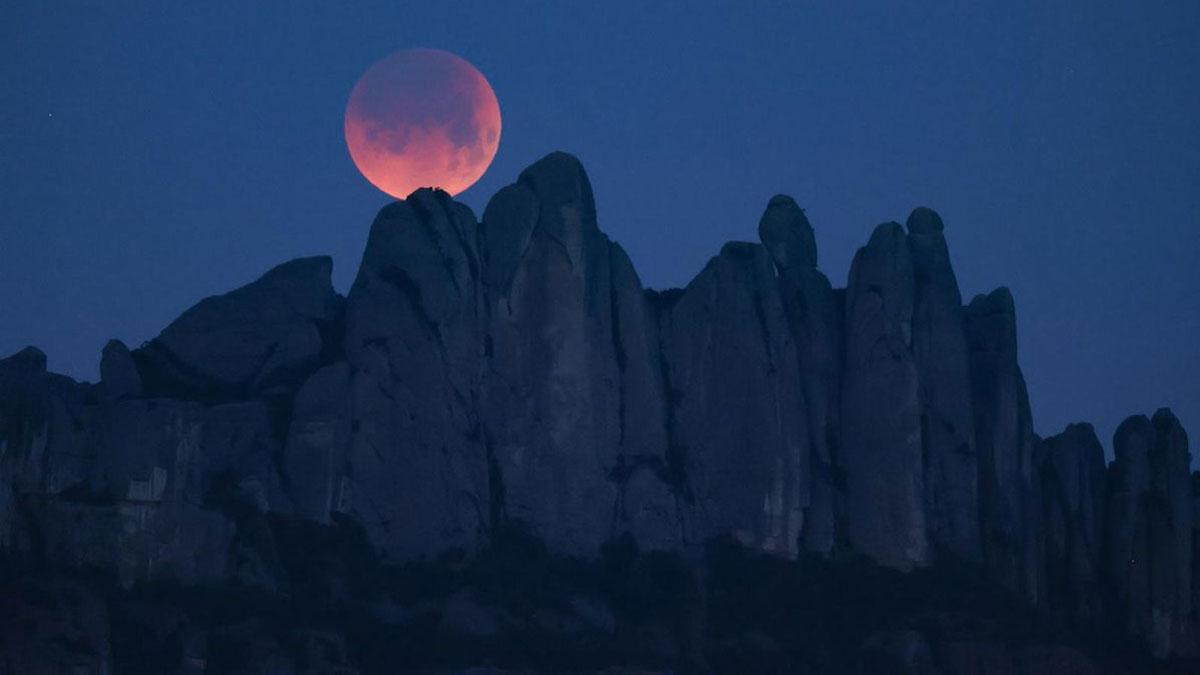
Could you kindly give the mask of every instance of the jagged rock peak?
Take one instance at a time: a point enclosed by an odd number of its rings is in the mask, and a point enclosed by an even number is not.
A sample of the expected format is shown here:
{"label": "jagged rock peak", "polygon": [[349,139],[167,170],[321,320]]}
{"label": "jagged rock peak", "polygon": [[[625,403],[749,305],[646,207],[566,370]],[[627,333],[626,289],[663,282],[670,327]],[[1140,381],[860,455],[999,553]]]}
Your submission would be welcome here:
{"label": "jagged rock peak", "polygon": [[1015,315],[1015,303],[1011,291],[1006,287],[1001,286],[988,293],[976,295],[969,304],[968,311],[974,316],[983,316],[995,314]]}
{"label": "jagged rock peak", "polygon": [[0,368],[18,370],[27,373],[45,373],[47,368],[47,358],[45,353],[33,346],[29,346],[0,361]]}
{"label": "jagged rock peak", "polygon": [[867,248],[879,250],[891,250],[905,244],[906,239],[903,227],[898,223],[892,221],[879,224],[874,229],[866,247]]}
{"label": "jagged rock peak", "polygon": [[1161,435],[1177,438],[1176,434],[1182,435],[1183,447],[1187,447],[1187,435],[1182,425],[1171,409],[1167,407],[1157,409],[1150,421]]}
{"label": "jagged rock peak", "polygon": [[769,251],[777,267],[784,269],[794,266],[815,268],[818,260],[814,232],[804,212],[790,196],[779,194],[771,198],[758,226],[759,238]]}
{"label": "jagged rock peak", "polygon": [[912,211],[907,221],[906,225],[910,234],[923,234],[940,233],[944,231],[944,225],[942,220],[938,213],[932,209],[927,207],[921,206]]}
{"label": "jagged rock peak", "polygon": [[103,391],[106,398],[113,400],[128,397],[136,397],[142,395],[142,381],[130,352],[125,344],[119,340],[113,339],[106,344],[102,352],[100,368]]}
{"label": "jagged rock peak", "polygon": [[170,324],[156,339],[133,354],[142,379],[151,395],[169,394],[196,397],[233,394],[259,390],[296,379],[317,364],[325,346],[324,328],[338,318],[342,301],[331,284],[332,260],[328,255],[291,260],[273,268],[257,280],[228,293],[203,299]]}
{"label": "jagged rock peak", "polygon": [[578,159],[572,155],[560,150],[547,155],[527,168],[520,174],[518,182],[529,187],[538,198],[544,208],[556,208],[570,204],[579,204],[585,212],[579,215],[585,220],[595,224],[595,203],[591,184],[586,172]]}

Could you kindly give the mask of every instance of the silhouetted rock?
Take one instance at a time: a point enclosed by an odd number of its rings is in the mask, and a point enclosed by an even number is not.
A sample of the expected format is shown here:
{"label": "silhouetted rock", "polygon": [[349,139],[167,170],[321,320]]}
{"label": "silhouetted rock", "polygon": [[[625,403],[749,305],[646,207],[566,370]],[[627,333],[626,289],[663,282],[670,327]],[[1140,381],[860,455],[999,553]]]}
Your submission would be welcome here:
{"label": "silhouetted rock", "polygon": [[771,254],[777,270],[781,299],[797,352],[807,424],[810,484],[808,508],[804,511],[802,536],[807,550],[824,555],[831,553],[837,541],[846,537],[837,524],[843,521],[845,479],[838,455],[840,427],[839,399],[843,344],[841,328],[843,303],[836,298],[827,278],[816,267],[817,254],[812,229],[803,212],[789,196],[778,195],[772,198],[759,223],[760,239]]}
{"label": "silhouetted rock", "polygon": [[487,539],[489,525],[489,469],[479,405],[481,398],[485,316],[480,279],[476,221],[468,208],[451,200],[444,192],[423,189],[381,210],[372,227],[359,272],[347,299],[345,349],[353,374],[350,381],[352,432],[346,463],[348,513],[364,526],[373,543],[389,556],[401,559],[432,555],[449,550],[473,551]]}
{"label": "silhouetted rock", "polygon": [[142,392],[142,382],[133,359],[127,347],[120,340],[110,340],[103,349],[100,365],[101,381],[104,396],[111,400],[140,396]]}
{"label": "silhouetted rock", "polygon": [[744,545],[792,557],[797,556],[810,487],[807,419],[796,352],[769,255],[764,247],[747,243],[729,243],[698,275],[662,317],[663,345],[667,381],[673,393],[672,438],[683,470],[686,532],[690,541],[701,543],[719,535],[732,535]]}
{"label": "silhouetted rock", "polygon": [[814,233],[803,211],[790,196],[780,194],[771,198],[758,226],[758,235],[776,265],[782,270],[797,268],[816,268],[818,259]]}
{"label": "silhouetted rock", "polygon": [[846,296],[846,348],[841,410],[848,500],[847,516],[850,540],[855,549],[888,566],[905,569],[928,563],[931,557],[926,519],[920,396],[917,366],[912,351],[912,324],[914,301],[914,273],[906,235],[897,223],[887,223],[876,227],[867,246],[859,249],[852,264]]}
{"label": "silhouetted rock", "polygon": [[1191,475],[1187,435],[1170,411],[1129,418],[1117,431],[1111,468],[1090,425],[1076,424],[1044,441],[1037,438],[1017,353],[1015,308],[1006,288],[962,304],[939,216],[927,207],[878,228],[854,258],[847,289],[836,291],[818,269],[814,229],[793,198],[773,196],[758,223],[760,244],[731,242],[683,289],[646,291],[626,253],[600,231],[589,179],[575,157],[554,152],[492,198],[481,221],[442,191],[423,189],[379,211],[348,299],[332,291],[329,258],[291,260],[232,293],[202,300],[133,354],[118,340],[105,345],[96,386],[47,372],[46,355],[31,347],[0,361],[0,672],[454,672],[485,664],[507,670],[616,672],[645,667],[696,672],[1147,672],[1134,644],[1163,660],[1200,653],[1200,474]]}
{"label": "silhouetted rock", "polygon": [[1043,594],[1043,560],[1041,549],[1040,521],[1042,504],[1040,480],[1034,481],[1032,421],[1025,381],[1017,360],[1016,320],[1013,299],[1007,288],[1000,288],[987,295],[975,296],[966,311],[966,332],[970,356],[971,390],[978,457],[981,538],[985,565],[994,578],[1011,588],[1022,591],[1036,602]]}
{"label": "silhouetted rock", "polygon": [[1160,409],[1152,420],[1140,415],[1127,418],[1114,433],[1115,460],[1110,474],[1106,538],[1108,582],[1114,601],[1114,611],[1127,630],[1146,639],[1155,655],[1163,659],[1174,651],[1195,649],[1188,617],[1192,610],[1193,540],[1193,498],[1187,437],[1170,410]]}
{"label": "silhouetted rock", "polygon": [[645,546],[658,547],[678,542],[678,516],[666,483],[654,477],[666,472],[666,412],[657,363],[657,341],[638,279],[623,251],[598,230],[590,182],[576,159],[563,153],[553,153],[522,172],[517,184],[501,191],[486,208],[483,221],[489,263],[486,350],[487,408],[484,428],[497,478],[504,490],[495,503],[504,520],[522,525],[557,551],[594,556],[602,544],[623,530],[635,533]]}
{"label": "silhouetted rock", "polygon": [[94,439],[93,414],[86,404],[92,388],[63,376],[46,372],[46,355],[32,346],[0,361],[0,482],[19,493],[56,494],[86,483],[92,475],[96,454]]}
{"label": "silhouetted rock", "polygon": [[980,560],[978,470],[967,346],[961,297],[943,234],[943,222],[934,210],[922,207],[914,210],[907,221],[908,239],[915,283],[912,323],[912,348],[920,382],[921,412],[921,437],[924,448],[925,511],[931,542],[966,560]]}
{"label": "silhouetted rock", "polygon": [[1070,424],[1061,434],[1045,439],[1041,444],[1037,463],[1043,490],[1044,506],[1043,520],[1048,599],[1051,604],[1085,618],[1096,619],[1102,611],[1100,590],[1098,584],[1100,576],[1106,475],[1103,450],[1090,423]]}
{"label": "silhouetted rock", "polygon": [[327,256],[293,260],[276,267],[256,281],[224,295],[206,298],[175,320],[157,338],[135,352],[143,380],[151,394],[208,398],[261,391],[275,385],[298,386],[298,381],[319,364],[327,340],[321,333],[331,331],[340,313],[341,301],[330,285],[332,262]]}

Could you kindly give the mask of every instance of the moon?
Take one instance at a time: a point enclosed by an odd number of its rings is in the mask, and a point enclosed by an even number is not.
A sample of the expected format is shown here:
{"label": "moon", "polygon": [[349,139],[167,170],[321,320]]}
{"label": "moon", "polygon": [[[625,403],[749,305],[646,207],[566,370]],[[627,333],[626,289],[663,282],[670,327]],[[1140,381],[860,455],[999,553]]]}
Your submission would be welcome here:
{"label": "moon", "polygon": [[401,200],[420,187],[436,187],[456,196],[476,182],[489,167],[498,149],[501,131],[501,116],[496,94],[483,74],[465,59],[443,50],[419,48],[397,51],[369,67],[351,90],[345,113],[344,133],[350,156],[363,176],[380,190]]}

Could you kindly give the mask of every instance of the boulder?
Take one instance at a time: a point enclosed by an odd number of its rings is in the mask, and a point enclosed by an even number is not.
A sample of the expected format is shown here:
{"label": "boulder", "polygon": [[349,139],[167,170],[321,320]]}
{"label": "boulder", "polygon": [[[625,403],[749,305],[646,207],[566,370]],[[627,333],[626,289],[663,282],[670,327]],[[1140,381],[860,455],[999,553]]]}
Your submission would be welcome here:
{"label": "boulder", "polygon": [[813,269],[817,268],[818,256],[814,232],[802,209],[798,205],[793,198],[787,195],[779,194],[771,197],[758,225],[758,233],[760,240],[767,249],[773,262],[780,270],[797,269]]}

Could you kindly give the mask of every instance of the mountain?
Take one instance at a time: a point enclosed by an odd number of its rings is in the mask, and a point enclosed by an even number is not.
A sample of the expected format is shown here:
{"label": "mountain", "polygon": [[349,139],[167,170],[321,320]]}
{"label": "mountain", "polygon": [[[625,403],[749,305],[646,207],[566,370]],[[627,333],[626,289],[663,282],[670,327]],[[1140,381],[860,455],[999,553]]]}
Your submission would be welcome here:
{"label": "mountain", "polygon": [[600,231],[590,182],[576,158],[554,152],[492,197],[481,219],[441,191],[423,189],[379,211],[349,295],[333,291],[330,258],[296,259],[227,294],[202,300],[137,350],[114,341],[103,348],[98,385],[47,372],[45,355],[31,347],[0,361],[0,673],[403,672],[598,671],[1012,673],[1187,672],[1200,654],[1200,478],[1191,475],[1187,435],[1169,409],[1128,418],[1116,432],[1111,466],[1090,424],[1074,424],[1050,439],[1037,437],[1018,359],[1014,299],[1005,288],[963,303],[937,212],[918,207],[905,223],[880,224],[855,256],[846,288],[834,288],[819,269],[813,228],[793,198],[773,196],[758,226],[759,243],[730,242],[683,289],[645,290],[626,253]]}

